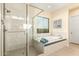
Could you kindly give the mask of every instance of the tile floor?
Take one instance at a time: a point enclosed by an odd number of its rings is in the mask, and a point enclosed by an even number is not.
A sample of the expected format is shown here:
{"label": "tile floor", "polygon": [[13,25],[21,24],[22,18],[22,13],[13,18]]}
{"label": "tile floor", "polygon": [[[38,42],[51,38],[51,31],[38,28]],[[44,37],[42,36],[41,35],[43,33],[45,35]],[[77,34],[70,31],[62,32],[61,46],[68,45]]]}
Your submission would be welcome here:
{"label": "tile floor", "polygon": [[[20,48],[22,49],[18,49],[6,52],[6,56],[26,56],[26,49],[24,48]],[[29,52],[29,56],[37,56],[38,54],[37,50],[34,49],[36,48],[30,47],[29,50],[30,48]]]}
{"label": "tile floor", "polygon": [[64,48],[60,50],[53,53],[49,54],[49,56],[79,56],[79,45],[77,44],[72,44],[72,42],[69,46],[69,47]]}
{"label": "tile floor", "polygon": [[[79,45],[77,44],[72,44],[72,43],[68,46],[70,47],[66,47],[61,49],[60,50],[53,53],[51,53],[48,55],[47,56],[79,56]],[[7,52],[7,54],[5,55],[10,56],[25,56],[27,54],[25,52],[27,51],[24,49],[18,49],[20,50],[16,50]],[[35,56],[39,55],[38,51],[34,50],[36,49],[32,47],[30,47],[29,54],[29,56]],[[47,55],[43,55],[45,56]]]}

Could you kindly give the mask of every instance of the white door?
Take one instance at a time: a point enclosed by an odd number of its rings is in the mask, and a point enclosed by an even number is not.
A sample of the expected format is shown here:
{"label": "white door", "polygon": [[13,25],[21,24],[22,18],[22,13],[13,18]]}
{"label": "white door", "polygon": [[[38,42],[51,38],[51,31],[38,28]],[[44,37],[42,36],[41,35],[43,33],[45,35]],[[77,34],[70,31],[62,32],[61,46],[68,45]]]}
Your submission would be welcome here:
{"label": "white door", "polygon": [[70,20],[70,42],[79,44],[79,16],[72,16]]}

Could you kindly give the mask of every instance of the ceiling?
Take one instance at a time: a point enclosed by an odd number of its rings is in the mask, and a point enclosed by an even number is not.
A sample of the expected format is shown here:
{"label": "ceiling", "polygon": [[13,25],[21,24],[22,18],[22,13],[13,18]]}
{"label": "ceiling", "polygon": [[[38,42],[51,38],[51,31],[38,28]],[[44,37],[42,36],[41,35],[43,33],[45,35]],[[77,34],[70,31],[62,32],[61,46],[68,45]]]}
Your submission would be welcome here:
{"label": "ceiling", "polygon": [[31,5],[39,8],[44,10],[45,11],[53,12],[54,11],[60,8],[65,7],[71,4],[65,3],[32,3]]}

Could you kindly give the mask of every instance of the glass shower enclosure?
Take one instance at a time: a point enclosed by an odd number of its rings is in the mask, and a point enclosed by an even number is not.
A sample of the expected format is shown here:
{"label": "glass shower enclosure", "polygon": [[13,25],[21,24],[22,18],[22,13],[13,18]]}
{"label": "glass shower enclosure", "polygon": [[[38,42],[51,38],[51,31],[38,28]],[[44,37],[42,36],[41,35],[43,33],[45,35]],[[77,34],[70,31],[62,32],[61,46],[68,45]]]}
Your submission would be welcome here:
{"label": "glass shower enclosure", "polygon": [[40,13],[44,11],[43,10],[37,7],[32,3],[31,2],[28,6],[30,7],[28,7],[29,17],[29,24],[33,25],[32,26],[30,29],[28,34],[29,34],[28,38],[29,36],[29,55],[32,56],[36,56],[42,53],[41,49],[42,50],[43,49],[39,48],[41,47],[39,42],[38,44],[38,39],[37,41],[38,36],[36,28],[36,23],[35,19],[38,15],[39,16]]}
{"label": "glass shower enclosure", "polygon": [[7,56],[34,56],[39,55],[38,51],[39,52],[38,48],[39,50],[38,46],[39,47],[35,42],[35,39],[37,39],[37,36],[35,24],[35,17],[39,15],[43,10],[42,10],[37,7],[36,7],[32,4],[18,3],[4,3],[0,4],[0,53],[1,51],[0,55]]}
{"label": "glass shower enclosure", "polygon": [[1,11],[0,14],[1,12],[0,17],[1,15],[0,19],[1,17],[0,22],[0,46],[1,44],[0,48],[1,46],[0,50],[1,48],[0,52],[3,52],[1,54],[5,56],[26,56],[28,52],[27,53],[27,49],[26,45],[27,47],[26,41],[27,43],[27,32],[25,31],[27,31],[25,27],[26,27],[27,21],[27,12],[28,8],[27,10],[27,4],[21,3],[4,3],[6,4],[2,3],[4,4],[0,4],[0,8],[1,6],[0,11]]}

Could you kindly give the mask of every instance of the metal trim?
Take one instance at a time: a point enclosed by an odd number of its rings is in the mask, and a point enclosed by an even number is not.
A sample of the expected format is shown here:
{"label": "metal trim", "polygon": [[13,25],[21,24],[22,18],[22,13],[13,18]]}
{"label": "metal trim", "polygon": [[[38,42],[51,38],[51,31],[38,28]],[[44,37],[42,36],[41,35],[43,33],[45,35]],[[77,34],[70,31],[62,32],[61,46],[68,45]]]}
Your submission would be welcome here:
{"label": "metal trim", "polygon": [[49,45],[58,43],[66,40],[67,39],[63,39],[58,41],[57,41],[44,45],[45,46],[49,46]]}
{"label": "metal trim", "polygon": [[31,5],[28,6],[36,8],[40,10],[40,12],[36,14],[36,15],[32,17],[32,19],[44,11],[44,10],[35,6]]}
{"label": "metal trim", "polygon": [[[27,29],[25,33],[26,35],[26,56],[29,56],[29,43],[28,34]],[[29,5],[27,3],[26,6],[26,25],[28,22],[28,16],[29,18],[28,14],[29,16],[28,12],[28,9]]]}
{"label": "metal trim", "polygon": [[5,3],[2,4],[1,13],[2,11],[1,16],[2,16],[1,19],[1,25],[2,31],[1,29],[2,34],[1,32],[2,38],[2,55],[5,56],[5,26],[4,22],[5,18]]}

